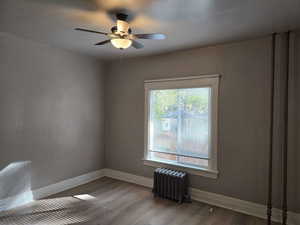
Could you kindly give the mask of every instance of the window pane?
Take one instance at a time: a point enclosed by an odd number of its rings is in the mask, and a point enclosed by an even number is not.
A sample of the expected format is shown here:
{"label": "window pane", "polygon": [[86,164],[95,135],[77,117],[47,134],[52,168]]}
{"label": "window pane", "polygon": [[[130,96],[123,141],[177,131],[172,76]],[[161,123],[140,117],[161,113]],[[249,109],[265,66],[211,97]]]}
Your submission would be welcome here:
{"label": "window pane", "polygon": [[178,156],[164,153],[151,152],[151,159],[157,160],[157,161],[173,163],[180,164],[188,165],[193,166],[199,167],[208,168],[208,160],[202,159],[193,158],[189,157]]}
{"label": "window pane", "polygon": [[[171,89],[165,90],[150,90],[149,139],[149,149],[152,150],[175,153],[186,156],[204,157],[209,158],[210,140],[210,90],[209,86],[204,88]],[[189,164],[191,160],[186,157],[179,157],[181,162]],[[201,159],[195,160],[190,164],[199,163]]]}
{"label": "window pane", "polygon": [[200,166],[206,168],[208,167],[208,160],[201,159],[188,157],[179,156],[178,159],[178,163],[185,164],[193,166]]}
{"label": "window pane", "polygon": [[158,159],[160,161],[166,161],[177,162],[177,156],[175,155],[168,154],[164,153],[160,153],[154,152],[156,153],[150,153],[152,154],[152,158]]}

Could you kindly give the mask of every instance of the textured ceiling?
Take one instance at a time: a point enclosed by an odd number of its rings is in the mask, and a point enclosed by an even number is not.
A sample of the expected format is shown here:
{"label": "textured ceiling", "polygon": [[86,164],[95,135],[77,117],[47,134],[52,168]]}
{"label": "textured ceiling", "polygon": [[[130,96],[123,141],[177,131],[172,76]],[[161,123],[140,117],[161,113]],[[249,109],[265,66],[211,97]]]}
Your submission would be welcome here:
{"label": "textured ceiling", "polygon": [[[0,0],[0,32],[5,32],[36,41],[107,59],[130,56],[153,54],[204,45],[250,38],[290,29],[296,29],[300,27],[300,0],[295,0]],[[114,24],[106,12],[115,8],[127,8],[134,16],[131,26],[134,33],[144,33],[159,32],[167,35],[167,40],[140,40],[146,47],[138,51],[132,48],[122,51],[114,48],[110,45],[100,46],[93,46],[94,43],[105,40],[105,36],[89,33],[74,31],[73,28],[78,27],[103,31],[108,31]]]}

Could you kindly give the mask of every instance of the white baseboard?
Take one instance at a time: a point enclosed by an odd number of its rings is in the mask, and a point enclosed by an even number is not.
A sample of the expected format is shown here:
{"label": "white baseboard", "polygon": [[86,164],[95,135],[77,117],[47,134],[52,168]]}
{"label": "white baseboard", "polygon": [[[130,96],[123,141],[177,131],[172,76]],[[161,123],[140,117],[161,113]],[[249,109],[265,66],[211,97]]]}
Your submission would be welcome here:
{"label": "white baseboard", "polygon": [[[230,197],[200,190],[198,189],[192,188],[190,189],[191,197],[193,200],[206,203],[210,205],[216,206],[228,209],[249,215],[261,218],[266,219],[266,215],[267,209],[265,205],[259,204]],[[136,184],[147,187],[152,188],[153,184],[153,179],[135,175],[115,170],[109,169],[104,169],[104,176]],[[300,214],[295,213],[291,212],[288,212],[288,225],[300,225]],[[273,213],[272,220],[275,222],[281,222],[281,210],[274,208]]]}
{"label": "white baseboard", "polygon": [[[33,195],[35,199],[40,199],[87,183],[95,180],[105,176],[108,177],[128,182],[136,184],[150,188],[152,188],[153,184],[153,179],[128,173],[106,168],[88,173],[53,184],[32,191]],[[191,196],[193,200],[206,203],[210,205],[221,207],[235,211],[265,219],[266,217],[266,206],[264,205],[242,200],[222,195],[204,191],[194,188],[190,189]],[[300,214],[292,212],[288,212],[288,225],[300,225]],[[272,220],[276,222],[281,222],[281,210],[277,209],[273,209],[273,215]]]}
{"label": "white baseboard", "polygon": [[33,191],[34,200],[35,199],[40,199],[72,188],[85,184],[100,178],[104,176],[104,168],[100,170],[95,171],[85,174],[76,177],[61,181],[57,183],[34,190]]}
{"label": "white baseboard", "polygon": [[152,188],[153,184],[153,179],[128,173],[115,170],[106,168],[105,170],[104,168],[104,176],[128,182],[151,188]]}
{"label": "white baseboard", "polygon": [[100,170],[94,171],[72,178],[61,181],[57,183],[53,184],[31,191],[27,191],[22,193],[18,195],[12,196],[4,199],[0,199],[0,211],[7,210],[11,209],[17,206],[23,205],[31,202],[35,199],[39,199],[44,198],[57,193],[91,182],[104,176],[104,169]]}
{"label": "white baseboard", "polygon": [[[191,188],[190,191],[192,199],[212,205],[228,209],[245,214],[265,219],[267,219],[267,207],[264,205],[239,199],[226,196],[218,194],[202,191],[198,189]],[[300,214],[295,213],[291,212],[288,212],[288,225],[296,225],[300,224]],[[282,210],[275,208],[273,208],[272,213],[272,221],[277,222],[281,222],[282,217]]]}

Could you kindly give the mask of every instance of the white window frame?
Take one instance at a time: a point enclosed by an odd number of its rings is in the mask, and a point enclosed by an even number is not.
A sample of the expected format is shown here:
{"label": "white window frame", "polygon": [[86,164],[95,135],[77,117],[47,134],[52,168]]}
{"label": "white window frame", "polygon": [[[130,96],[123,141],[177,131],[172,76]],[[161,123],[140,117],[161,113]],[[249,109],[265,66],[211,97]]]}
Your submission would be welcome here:
{"label": "white window frame", "polygon": [[[218,106],[219,84],[220,75],[216,74],[212,75],[192,76],[179,78],[166,79],[152,80],[144,80],[145,96],[145,118],[144,141],[144,165],[155,167],[167,167],[173,169],[180,169],[189,173],[202,176],[213,178],[217,178],[218,176],[217,158],[218,142]],[[150,96],[149,94],[151,90],[158,90],[182,88],[199,88],[202,87],[211,87],[211,129],[210,133],[211,137],[210,148],[211,148],[210,153],[209,168],[205,168],[194,166],[179,164],[175,162],[165,162],[152,159],[148,156],[149,125],[149,117],[150,109],[149,105],[150,101]]]}

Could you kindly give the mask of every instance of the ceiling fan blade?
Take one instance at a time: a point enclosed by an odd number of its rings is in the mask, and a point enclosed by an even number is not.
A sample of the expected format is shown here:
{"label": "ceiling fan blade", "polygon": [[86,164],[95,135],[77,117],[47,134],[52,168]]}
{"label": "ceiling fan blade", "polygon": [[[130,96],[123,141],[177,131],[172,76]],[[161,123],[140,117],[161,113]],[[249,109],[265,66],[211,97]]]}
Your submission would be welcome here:
{"label": "ceiling fan blade", "polygon": [[96,45],[102,45],[106,44],[110,42],[110,39],[106,40],[95,44]]}
{"label": "ceiling fan blade", "polygon": [[158,40],[162,40],[166,38],[166,35],[162,34],[155,33],[153,34],[134,34],[134,37],[140,39],[149,39]]}
{"label": "ceiling fan blade", "polygon": [[75,30],[87,32],[95,33],[100,34],[107,35],[108,33],[97,31],[87,29],[79,28],[75,28]]}
{"label": "ceiling fan blade", "polygon": [[140,49],[144,47],[144,45],[134,40],[132,40],[132,46],[137,49]]}

